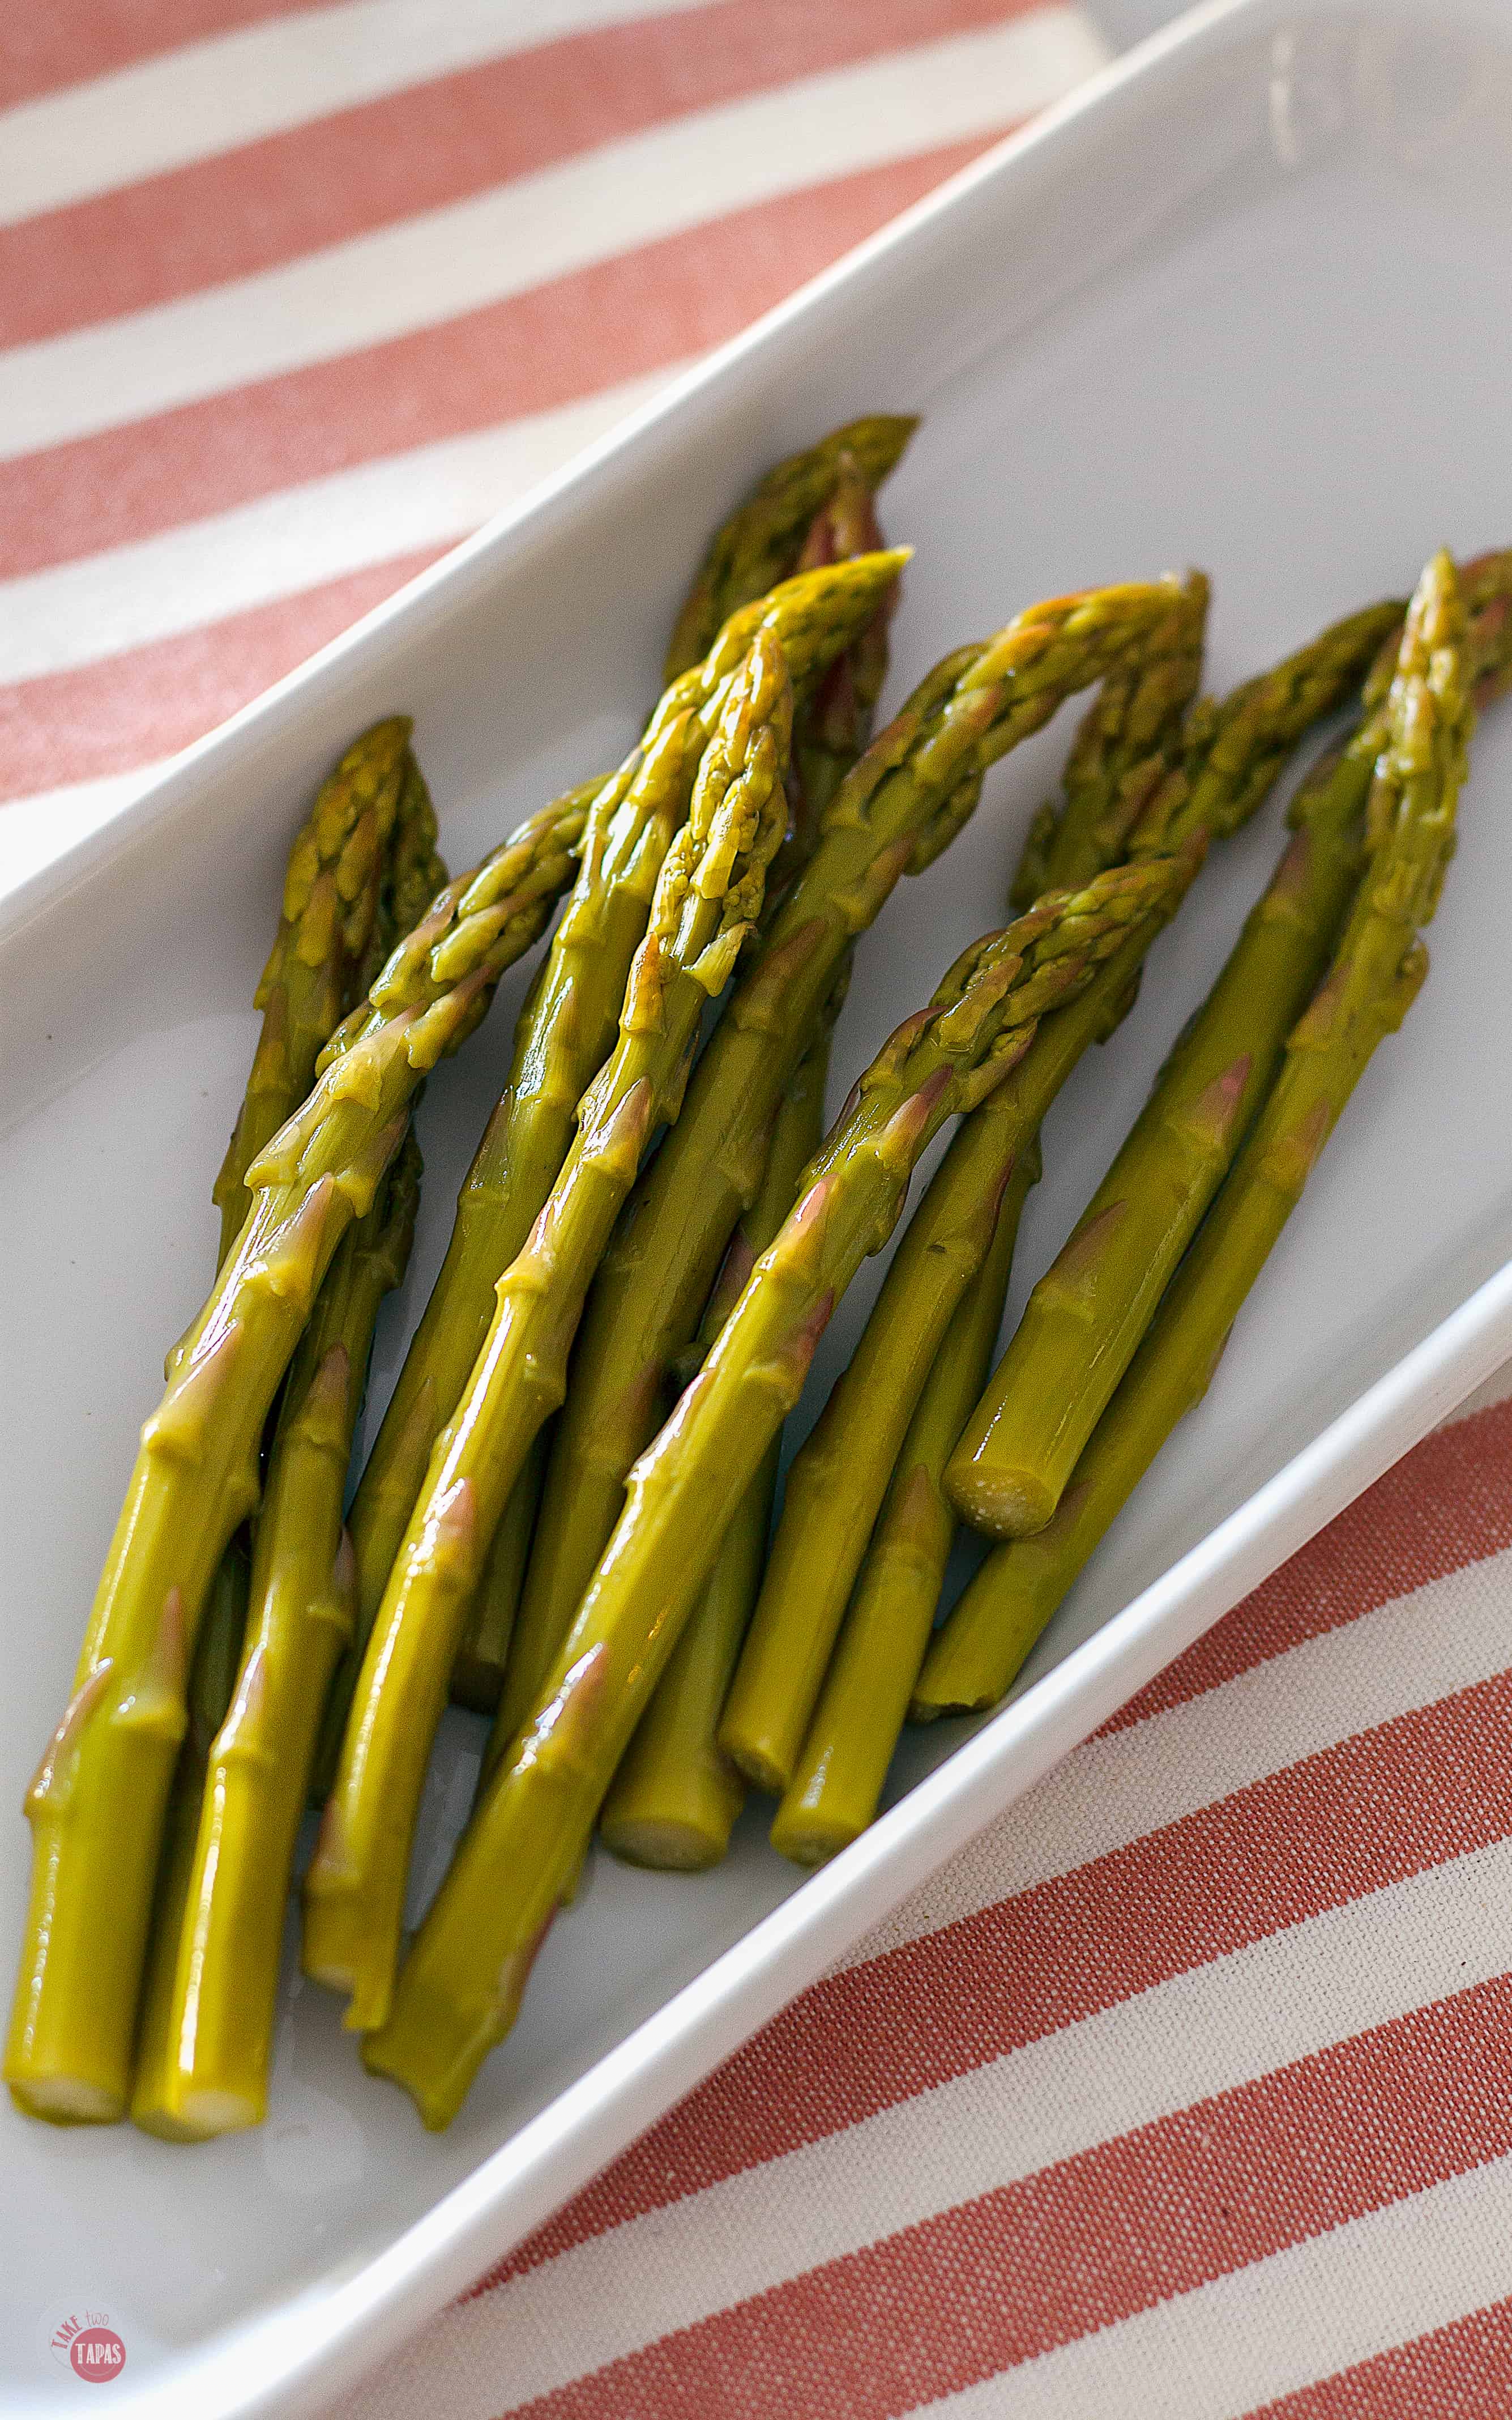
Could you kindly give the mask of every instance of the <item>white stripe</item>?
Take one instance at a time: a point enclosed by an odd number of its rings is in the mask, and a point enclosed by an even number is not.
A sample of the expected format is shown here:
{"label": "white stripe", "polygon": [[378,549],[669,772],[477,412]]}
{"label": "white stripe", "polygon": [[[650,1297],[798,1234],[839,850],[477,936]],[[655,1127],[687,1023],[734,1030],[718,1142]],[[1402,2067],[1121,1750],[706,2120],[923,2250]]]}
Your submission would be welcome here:
{"label": "white stripe", "polygon": [[[0,112],[0,225],[9,224],[380,98],[416,84],[599,26],[618,23],[646,15],[645,0],[352,0],[352,5],[299,11],[154,57]],[[692,10],[708,0],[656,0],[656,15]]]}
{"label": "white stripe", "polygon": [[89,661],[213,621],[397,555],[461,538],[644,402],[686,365],[674,364],[563,407],[354,467],[119,548],[0,583],[0,667],[8,682]]}
{"label": "white stripe", "polygon": [[[1512,2288],[1512,2159],[1503,2158],[1232,2273],[927,2407],[933,2420],[1087,2420],[1087,2414],[1116,2414],[1126,2420],[1240,2420],[1257,2407],[1434,2331],[1504,2298]],[[1427,2401],[1388,2408],[1449,2413],[1430,2393]]]}
{"label": "white stripe", "polygon": [[[802,2273],[1112,2139],[1504,1972],[1512,1937],[1512,1843],[1499,1843],[1214,1961],[827,2137],[588,2241],[449,2314],[383,2391],[369,2391],[366,2420],[389,2420],[413,2409],[420,2381],[448,2420],[494,2420],[502,2404],[520,2403]],[[479,2354],[490,2339],[497,2350],[490,2366]]]}
{"label": "white stripe", "polygon": [[0,898],[67,848],[122,812],[163,769],[156,764],[0,803]]}
{"label": "white stripe", "polygon": [[1200,1696],[1104,1738],[1088,1740],[833,1969],[853,1966],[1145,1836],[1339,1742],[1507,1669],[1512,1636],[1512,1551],[1439,1580],[1277,1655]]}
{"label": "white stripe", "polygon": [[1076,8],[1059,7],[995,29],[806,80],[649,131],[466,201],[331,247],[289,265],[0,355],[0,454],[23,454],[437,323],[739,208],[996,127],[1054,99],[1101,63],[1103,49]]}

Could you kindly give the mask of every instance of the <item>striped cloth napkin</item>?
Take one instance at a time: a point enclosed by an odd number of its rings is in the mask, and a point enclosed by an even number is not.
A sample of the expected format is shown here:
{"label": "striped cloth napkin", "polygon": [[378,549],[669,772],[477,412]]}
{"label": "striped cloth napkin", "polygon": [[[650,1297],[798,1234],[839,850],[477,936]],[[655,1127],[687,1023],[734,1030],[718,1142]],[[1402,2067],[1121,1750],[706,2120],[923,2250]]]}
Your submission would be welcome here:
{"label": "striped cloth napkin", "polygon": [[[357,2396],[339,2419],[881,2420],[933,2406],[960,2420],[1446,2420],[1512,2412],[1512,1699],[1507,1626],[1512,1404],[1498,1388],[1434,1435]],[[60,0],[0,23],[0,884],[120,808],[151,768],[256,692],[691,360],[1101,61],[1102,41],[1078,8],[1016,0]]]}
{"label": "striped cloth napkin", "polygon": [[1188,1652],[338,2412],[354,2420],[885,2420],[925,2410],[944,2420],[1506,2420],[1512,2400],[1512,1408],[1505,1376],[1400,1464]]}

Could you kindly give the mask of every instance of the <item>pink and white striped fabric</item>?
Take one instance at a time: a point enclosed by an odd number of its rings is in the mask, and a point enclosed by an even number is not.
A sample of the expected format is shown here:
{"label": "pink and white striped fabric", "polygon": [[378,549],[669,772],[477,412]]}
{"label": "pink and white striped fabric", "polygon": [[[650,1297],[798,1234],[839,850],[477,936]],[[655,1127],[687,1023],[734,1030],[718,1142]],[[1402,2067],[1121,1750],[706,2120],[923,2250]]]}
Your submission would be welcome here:
{"label": "pink and white striped fabric", "polygon": [[[920,2411],[1030,2420],[1464,2420],[1512,2407],[1512,1406],[1497,1391],[1428,1441],[360,2394],[340,2419],[876,2420]],[[0,883],[120,807],[150,767],[217,721],[692,359],[1099,62],[1103,45],[1079,8],[1018,0],[62,0],[5,10],[0,39]]]}
{"label": "pink and white striped fabric", "polygon": [[1504,2420],[1512,2401],[1512,1400],[1474,1406],[1420,1447],[428,2332],[340,2420],[882,2420],[923,2411],[952,2420]]}
{"label": "pink and white striped fabric", "polygon": [[1105,48],[1077,8],[1039,0],[352,0],[329,8],[270,0],[52,0],[0,10],[0,883],[121,807],[153,767],[287,671],[695,359],[1103,61]]}

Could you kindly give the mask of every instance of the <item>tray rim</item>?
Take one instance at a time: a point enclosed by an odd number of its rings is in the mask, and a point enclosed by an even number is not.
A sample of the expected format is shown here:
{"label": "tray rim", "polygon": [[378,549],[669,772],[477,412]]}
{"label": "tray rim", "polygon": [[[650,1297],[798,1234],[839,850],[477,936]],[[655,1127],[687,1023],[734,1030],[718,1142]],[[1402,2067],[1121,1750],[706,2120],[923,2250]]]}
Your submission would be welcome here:
{"label": "tray rim", "polygon": [[[1487,1279],[1318,1435],[1125,1607],[968,1740],[843,1853],[717,1958],[385,2247],[336,2284],[305,2286],[165,2362],[112,2408],[159,2420],[247,2420],[316,2411],[352,2386],[533,2229],[1034,1784],[1067,1753],[1512,1357],[1512,1262]],[[31,924],[181,816],[206,783],[226,782],[364,663],[424,638],[454,607],[486,590],[521,548],[593,504],[600,482],[620,458],[737,386],[744,364],[882,259],[908,247],[987,185],[1004,183],[1114,100],[1148,85],[1147,107],[1158,112],[1164,77],[1211,48],[1297,18],[1411,21],[1409,0],[1205,0],[1105,67],[763,316],[178,757],[123,808],[0,894],[0,956]],[[56,2397],[0,2391],[5,2420],[42,2420]],[[1449,0],[1444,15],[1467,30],[1488,19],[1479,0]]]}

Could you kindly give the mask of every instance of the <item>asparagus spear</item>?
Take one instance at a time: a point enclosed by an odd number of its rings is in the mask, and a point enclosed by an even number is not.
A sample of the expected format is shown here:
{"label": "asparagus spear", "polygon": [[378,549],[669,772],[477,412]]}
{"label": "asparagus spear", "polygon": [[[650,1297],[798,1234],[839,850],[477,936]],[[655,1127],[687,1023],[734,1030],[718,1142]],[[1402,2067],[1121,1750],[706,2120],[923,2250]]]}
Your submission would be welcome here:
{"label": "asparagus spear", "polygon": [[600,1800],[713,1563],[725,1525],[800,1388],[822,1328],[862,1261],[885,1242],[900,1216],[913,1166],[946,1119],[975,1105],[1026,1051],[1033,1032],[1186,873],[1176,861],[1111,871],[1082,893],[1054,895],[1011,926],[975,944],[949,971],[927,1008],[906,1020],[878,1055],[806,1174],[804,1195],[754,1270],[697,1378],[632,1476],[625,1512],[527,1728],[495,1775],[405,1964],[389,2023],[368,2040],[367,2064],[405,2083],[431,2126],[450,2120],[481,2058],[510,2024],[528,1962],[588,1836]]}
{"label": "asparagus spear", "polygon": [[332,1763],[365,1641],[422,1487],[434,1442],[453,1414],[489,1327],[497,1280],[522,1248],[567,1155],[579,1101],[611,1047],[630,962],[644,932],[653,890],[673,835],[686,819],[694,770],[754,633],[767,628],[780,639],[796,680],[807,690],[872,617],[906,556],[896,551],[827,566],[796,578],[728,622],[707,657],[666,691],[639,747],[598,790],[587,826],[577,879],[547,961],[517,1022],[508,1085],[488,1125],[463,1189],[448,1252],[409,1349],[353,1502],[350,1526],[358,1575],[358,1628],[326,1725]]}
{"label": "asparagus spear", "polygon": [[841,427],[817,444],[781,461],[762,479],[748,499],[717,532],[674,626],[666,659],[664,678],[671,683],[707,654],[722,624],[737,610],[764,595],[796,568],[807,532],[835,494],[848,458],[872,492],[889,476],[919,424],[916,416],[873,414]]}
{"label": "asparagus spear", "polygon": [[[698,1608],[680,1638],[617,1773],[602,1812],[601,1834],[613,1854],[641,1865],[696,1870],[719,1862],[745,1796],[742,1780],[717,1745],[717,1730],[728,1685],[760,1587],[778,1476],[780,1433],[777,1432],[735,1511]],[[826,1016],[779,1107],[761,1191],[733,1239],[701,1327],[700,1365],[741,1294],[757,1259],[774,1240],[795,1204],[802,1174],[821,1143],[832,1018]],[[528,1700],[499,1745],[501,1753],[532,1709]]]}
{"label": "asparagus spear", "polygon": [[1180,752],[1183,723],[1200,680],[1210,587],[1205,575],[1192,571],[1143,646],[1108,675],[1083,721],[1063,770],[1061,808],[1049,801],[1033,820],[1014,877],[1009,903],[1022,912],[1045,890],[1083,884],[1127,854],[1129,835],[1160,780]]}
{"label": "asparagus spear", "polygon": [[325,782],[292,847],[285,875],[278,933],[254,1001],[264,1021],[241,1107],[212,1194],[222,1217],[221,1261],[229,1253],[250,1208],[245,1171],[312,1088],[318,1053],[359,993],[357,979],[379,920],[380,895],[393,831],[407,788],[410,719],[392,716],[361,735]]}
{"label": "asparagus spear", "polygon": [[596,1280],[579,1336],[567,1401],[557,1426],[519,1619],[549,1664],[622,1509],[626,1473],[657,1427],[663,1386],[695,1331],[733,1231],[756,1195],[771,1119],[843,955],[876,915],[901,875],[933,861],[974,807],[985,768],[1047,720],[1066,696],[1103,678],[1169,611],[1171,582],[1085,593],[1028,609],[989,641],[958,650],[933,669],[840,787],[815,855],[795,882],[695,1069],[683,1116],[638,1188]]}
{"label": "asparagus spear", "polygon": [[1381,737],[1377,717],[1369,715],[1341,755],[1328,760],[1305,784],[1292,810],[1298,828],[1206,1004],[1180,1038],[1140,1117],[1059,1256],[1035,1287],[1014,1337],[971,1413],[950,1465],[950,1493],[955,1504],[997,1536],[1027,1534],[1044,1526],[1273,1077],[1285,1042],[1321,974],[1358,876],[1362,843],[1360,817]]}
{"label": "asparagus spear", "polygon": [[1325,1141],[1377,1044],[1399,1024],[1423,981],[1427,960],[1416,929],[1432,916],[1454,840],[1454,815],[1473,720],[1461,590],[1447,555],[1427,565],[1412,606],[1385,712],[1386,729],[1366,799],[1367,861],[1328,975],[1288,1040],[1283,1064],[1257,1120],[1084,1454],[1052,1522],[1037,1535],[998,1547],[986,1561],[932,1645],[913,1699],[916,1719],[991,1705],[1002,1695],[1087,1559],[1180,1418],[1202,1398],[1244,1299],[1300,1196]]}
{"label": "asparagus spear", "polygon": [[[858,1350],[789,1473],[786,1497],[762,1592],[721,1721],[720,1745],[747,1777],[778,1793],[790,1786],[830,1654],[907,1427],[955,1311],[995,1231],[1000,1191],[1084,1047],[1111,1030],[1131,1001],[1141,963],[1163,921],[1155,917],[1129,939],[1074,1011],[1056,1019],[1020,1070],[956,1135],[887,1273]],[[1167,737],[1158,734],[1156,785],[1134,783],[1147,802],[1126,845],[1148,857],[1153,832],[1167,846],[1183,845],[1195,874],[1208,841],[1257,807],[1264,794],[1256,765],[1273,777],[1282,760],[1280,735],[1294,743],[1304,714],[1332,704],[1363,669],[1398,609],[1389,606],[1350,617],[1221,706],[1206,706],[1180,768],[1166,770]]]}
{"label": "asparagus spear", "polygon": [[918,1403],[871,1539],[812,1717],[770,1832],[773,1847],[800,1865],[819,1864],[851,1843],[872,1821],[929,1637],[957,1522],[943,1491],[943,1470],[992,1362],[1023,1204],[1041,1170],[1038,1143],[1032,1141],[1017,1158],[1006,1187],[992,1243],[973,1284],[961,1298]]}
{"label": "asparagus spear", "polygon": [[285,1909],[321,1708],[338,1653],[352,1631],[354,1570],[341,1515],[347,1473],[375,1324],[384,1295],[402,1280],[413,1233],[422,1162],[411,1134],[369,1211],[344,1236],[291,1364],[255,1531],[247,1640],[208,1749],[182,1899],[154,1942],[131,2104],[136,2124],[171,2139],[197,2139],[261,2122],[265,2111]]}
{"label": "asparagus spear", "polygon": [[501,971],[537,938],[571,870],[587,807],[578,793],[537,814],[473,874],[448,887],[385,966],[369,1000],[332,1038],[313,1094],[245,1171],[254,1205],[202,1312],[170,1357],[167,1393],[148,1423],[91,1616],[71,1700],[27,1795],[34,1838],[33,1886],[4,2070],[16,2101],[33,2114],[63,2120],[111,2120],[124,2110],[146,1930],[168,1787],[185,1723],[184,1684],[207,1593],[224,1545],[258,1498],[257,1461],[264,1422],[326,1270],[346,1229],[367,1210],[407,1128],[410,1101],[428,1069],[476,1028]]}
{"label": "asparagus spear", "polygon": [[[316,1060],[337,1026],[365,994],[397,939],[414,923],[447,876],[437,850],[437,818],[409,742],[409,718],[391,718],[363,733],[322,786],[309,819],[296,835],[285,873],[278,934],[254,1001],[263,1011],[263,1025],[241,1107],[212,1195],[222,1213],[222,1264],[239,1232],[251,1203],[243,1175],[254,1158],[305,1097],[315,1080]],[[247,1564],[244,1544],[227,1551],[231,1559],[210,1600],[208,1625],[224,1635],[203,1639],[195,1654],[208,1675],[224,1670],[227,1696],[212,1720],[202,1690],[190,1689],[208,1740],[229,1703],[244,1622]],[[185,1823],[192,1838],[204,1771],[193,1718],[176,1791],[192,1801]]]}
{"label": "asparagus spear", "polygon": [[588,1284],[653,1131],[676,1116],[703,1007],[722,991],[762,906],[765,872],[786,822],[785,781],[793,703],[782,646],[770,628],[762,628],[729,692],[699,769],[688,818],[669,850],[627,985],[618,1043],[580,1104],[578,1136],[525,1247],[498,1281],[496,1315],[452,1419],[441,1433],[373,1628],[305,1895],[304,1965],[311,1977],[351,1992],[347,2024],[363,2030],[383,2022],[391,1993],[415,1812],[467,1604],[531,1440],[564,1391],[566,1360]]}

